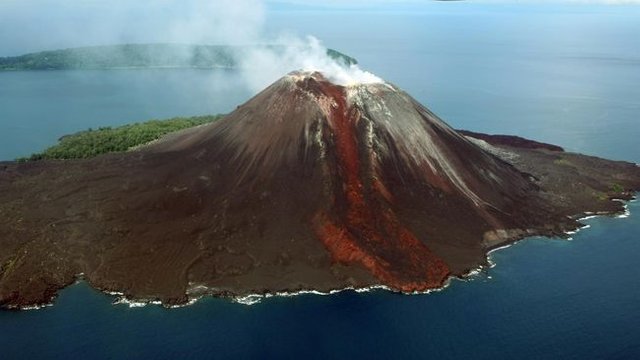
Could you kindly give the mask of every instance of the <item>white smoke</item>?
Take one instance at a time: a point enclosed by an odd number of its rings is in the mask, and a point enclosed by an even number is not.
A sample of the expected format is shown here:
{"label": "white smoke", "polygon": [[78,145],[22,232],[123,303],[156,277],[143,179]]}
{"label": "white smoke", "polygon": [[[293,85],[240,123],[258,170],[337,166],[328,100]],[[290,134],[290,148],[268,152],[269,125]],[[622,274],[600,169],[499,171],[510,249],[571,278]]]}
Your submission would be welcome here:
{"label": "white smoke", "polygon": [[240,57],[240,69],[243,73],[243,77],[250,89],[256,91],[260,90],[277,79],[294,70],[311,71],[321,72],[327,79],[334,83],[345,86],[363,83],[372,83],[383,82],[380,78],[369,72],[363,70],[356,64],[347,64],[339,59],[335,59],[328,55],[327,50],[318,39],[312,36],[308,36],[304,39],[289,36],[279,39],[277,46],[269,47],[260,47],[252,49]]}
{"label": "white smoke", "polygon": [[383,82],[380,78],[354,64],[350,65],[328,55],[326,47],[314,36],[301,37],[289,34],[267,35],[265,29],[267,14],[267,6],[264,0],[186,0],[176,3],[177,0],[161,0],[165,3],[180,9],[169,24],[167,37],[172,42],[230,45],[243,46],[244,51],[239,52],[236,57],[242,81],[251,91],[258,92],[276,80],[294,70],[319,71],[328,79],[337,84],[346,86],[361,83]]}
{"label": "white smoke", "polygon": [[261,39],[267,14],[265,1],[260,0],[156,0],[170,10],[172,15],[167,24],[163,41],[199,44],[240,45],[250,45]]}
{"label": "white smoke", "polygon": [[[380,79],[354,65],[349,66],[328,56],[327,50],[318,39],[312,36],[283,35],[273,31],[267,34],[266,25],[269,19],[269,3],[265,0],[157,0],[150,2],[141,2],[126,0],[79,0],[71,2],[67,0],[0,0],[0,56],[18,55],[26,52],[60,48],[123,43],[168,43],[240,46],[247,50],[238,55],[235,60],[241,65],[240,74],[243,81],[253,91],[257,91],[290,72],[296,70],[320,71],[330,80],[343,85],[367,82],[380,82]],[[194,54],[186,53],[181,55],[186,59]],[[225,86],[238,86],[230,83]],[[271,47],[263,44],[277,45]]]}

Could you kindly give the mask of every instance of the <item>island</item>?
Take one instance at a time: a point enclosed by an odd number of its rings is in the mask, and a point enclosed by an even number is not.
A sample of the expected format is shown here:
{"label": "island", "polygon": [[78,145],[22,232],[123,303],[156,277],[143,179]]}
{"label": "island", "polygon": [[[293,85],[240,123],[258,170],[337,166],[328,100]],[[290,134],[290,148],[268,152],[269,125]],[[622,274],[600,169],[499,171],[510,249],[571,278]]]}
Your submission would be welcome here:
{"label": "island", "polygon": [[125,300],[179,306],[208,295],[238,298],[307,292],[327,293],[343,289],[383,288],[402,293],[419,293],[441,288],[453,277],[463,277],[486,265],[488,251],[533,235],[563,237],[581,227],[580,218],[593,214],[616,214],[625,211],[623,200],[630,200],[640,188],[640,169],[636,164],[565,152],[561,147],[507,135],[489,135],[455,130],[397,86],[384,81],[337,85],[322,73],[297,71],[282,78],[227,115],[173,132],[140,146],[134,142],[118,148],[103,146],[89,155],[43,156],[0,164],[0,305],[6,309],[22,309],[51,304],[59,290],[80,279],[106,293],[118,294]]}
{"label": "island", "polygon": [[[0,57],[0,71],[33,70],[101,70],[124,69],[175,68],[198,68],[202,69],[219,68],[233,69],[238,67],[238,60],[244,57],[247,52],[258,50],[267,50],[275,54],[282,53],[292,48],[279,45],[234,46],[222,45],[201,45],[166,43],[156,44],[128,44],[95,46],[74,48],[37,52],[11,57]],[[336,50],[327,48],[326,52],[329,58],[341,64],[349,66],[357,64],[357,60]],[[305,49],[300,46],[300,52]]]}

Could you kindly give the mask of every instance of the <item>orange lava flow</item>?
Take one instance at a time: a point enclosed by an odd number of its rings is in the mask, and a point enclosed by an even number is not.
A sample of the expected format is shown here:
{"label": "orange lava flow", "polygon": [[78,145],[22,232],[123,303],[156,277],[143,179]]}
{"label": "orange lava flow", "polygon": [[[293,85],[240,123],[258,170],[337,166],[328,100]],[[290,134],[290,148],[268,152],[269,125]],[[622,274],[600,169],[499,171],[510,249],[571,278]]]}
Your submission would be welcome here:
{"label": "orange lava flow", "polygon": [[344,88],[328,83],[320,83],[322,92],[338,104],[331,109],[330,124],[333,130],[337,161],[343,183],[343,192],[334,195],[345,200],[347,213],[332,217],[323,211],[319,213],[315,220],[317,234],[332,255],[335,262],[344,263],[360,263],[385,285],[405,292],[422,291],[441,286],[451,272],[445,262],[434,254],[406,228],[402,226],[395,215],[382,199],[390,200],[391,195],[380,181],[376,179],[370,189],[366,189],[360,176],[360,157],[355,129],[359,114],[355,109],[347,109]]}

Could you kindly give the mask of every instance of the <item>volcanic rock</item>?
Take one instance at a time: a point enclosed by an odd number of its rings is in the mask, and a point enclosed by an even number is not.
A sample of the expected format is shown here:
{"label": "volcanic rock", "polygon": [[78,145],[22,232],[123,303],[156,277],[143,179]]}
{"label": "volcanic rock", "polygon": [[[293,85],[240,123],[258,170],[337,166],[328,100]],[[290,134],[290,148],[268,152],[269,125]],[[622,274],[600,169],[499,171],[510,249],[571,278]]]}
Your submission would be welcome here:
{"label": "volcanic rock", "polygon": [[461,276],[486,263],[487,250],[532,234],[559,236],[579,226],[576,217],[587,212],[620,212],[621,205],[610,198],[629,199],[640,186],[640,170],[636,165],[563,152],[561,148],[521,139],[472,133],[460,134],[400,89],[384,82],[343,86],[331,82],[320,73],[294,72],[276,82],[220,121],[175,134],[135,151],[70,161],[5,162],[0,165],[0,304],[10,308],[49,303],[59,289],[81,277],[95,287],[134,299],[159,300],[167,304],[181,304],[203,294],[235,296],[305,290],[327,291],[349,287],[359,288],[380,285],[402,292],[423,291],[443,286],[450,276]]}

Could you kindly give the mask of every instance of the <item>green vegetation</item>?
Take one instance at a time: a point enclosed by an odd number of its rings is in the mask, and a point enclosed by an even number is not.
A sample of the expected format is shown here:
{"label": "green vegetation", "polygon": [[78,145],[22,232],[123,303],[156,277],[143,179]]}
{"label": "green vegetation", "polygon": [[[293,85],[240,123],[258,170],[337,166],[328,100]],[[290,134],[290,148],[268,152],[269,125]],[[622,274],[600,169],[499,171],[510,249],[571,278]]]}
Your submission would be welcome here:
{"label": "green vegetation", "polygon": [[[13,57],[0,57],[0,71],[19,70],[70,70],[140,68],[233,68],[237,66],[236,59],[242,58],[243,53],[253,49],[249,47],[176,44],[123,44],[125,45],[97,46],[76,48],[39,52]],[[356,60],[335,50],[327,49],[327,55],[343,64],[348,65],[357,64]],[[276,52],[280,50],[284,51],[285,47],[276,45],[270,46],[261,45]]]}
{"label": "green vegetation", "polygon": [[600,201],[609,201],[610,198],[608,194],[603,192],[597,192],[597,199]]}
{"label": "green vegetation", "polygon": [[4,279],[12,270],[16,262],[16,257],[18,256],[14,256],[10,258],[1,266],[0,267],[0,279]]}
{"label": "green vegetation", "polygon": [[96,130],[90,129],[62,137],[57,144],[44,150],[43,152],[34,154],[27,158],[18,159],[18,161],[32,161],[46,159],[70,159],[89,158],[105,153],[126,151],[134,147],[148,143],[169,133],[195,126],[206,124],[219,119],[223,115],[212,115],[210,116],[179,117],[163,120],[155,120],[116,127],[102,127]]}
{"label": "green vegetation", "polygon": [[624,186],[623,188],[620,184],[614,183],[611,187],[612,191],[616,193],[621,193],[625,191]]}
{"label": "green vegetation", "polygon": [[331,58],[343,64],[348,66],[352,65],[356,65],[358,63],[356,59],[340,52],[332,49],[327,49],[327,55]]}
{"label": "green vegetation", "polygon": [[554,163],[558,165],[570,166],[575,167],[575,165],[571,163],[568,159],[562,158],[554,160]]}

